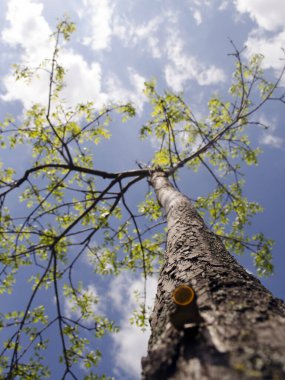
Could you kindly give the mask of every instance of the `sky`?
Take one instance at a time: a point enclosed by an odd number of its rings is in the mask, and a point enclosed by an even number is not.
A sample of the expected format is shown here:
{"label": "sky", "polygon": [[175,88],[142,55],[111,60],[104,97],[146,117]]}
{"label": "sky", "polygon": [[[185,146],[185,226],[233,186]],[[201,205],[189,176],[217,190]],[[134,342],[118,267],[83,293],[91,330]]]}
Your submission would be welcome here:
{"label": "sky", "polygon": [[[138,120],[144,120],[148,102],[142,92],[145,81],[155,77],[159,88],[185,92],[186,97],[190,98],[196,114],[204,115],[210,95],[217,92],[225,95],[233,70],[233,60],[228,54],[232,52],[231,39],[240,50],[245,46],[244,55],[248,57],[255,53],[264,53],[264,67],[272,78],[276,77],[284,63],[282,50],[285,46],[285,11],[284,0],[112,0],[0,0],[0,46],[1,50],[0,109],[1,119],[8,112],[18,117],[36,101],[47,104],[47,77],[42,75],[28,87],[21,81],[16,82],[11,67],[15,63],[28,64],[35,67],[45,58],[50,57],[52,46],[49,38],[59,18],[66,14],[77,24],[77,31],[70,42],[64,46],[61,57],[62,62],[68,69],[64,94],[67,103],[71,106],[84,101],[93,100],[98,107],[110,102],[126,100],[133,102],[139,111]],[[255,229],[263,231],[276,241],[273,253],[275,266],[275,275],[261,281],[278,297],[284,299],[285,276],[284,233],[285,154],[284,107],[265,108],[260,117],[271,128],[254,132],[253,137],[263,150],[259,166],[247,170],[246,191],[249,198],[262,204],[266,210],[255,220]],[[149,331],[142,332],[129,324],[129,316],[135,305],[134,291],[142,287],[141,279],[125,275],[110,280],[104,294],[120,327],[120,332],[102,342],[103,362],[101,369],[117,379],[135,380],[140,378],[140,358],[145,354]],[[133,168],[135,160],[144,160],[146,152],[137,140],[135,127],[132,131],[124,129],[114,133],[112,157],[102,150],[98,153],[100,169],[117,170]],[[87,281],[86,291],[100,296],[102,289],[93,283],[91,274]],[[148,306],[152,305],[157,280],[151,279],[148,283]],[[238,260],[250,270],[255,271],[249,258],[242,257]],[[82,263],[78,276],[87,274],[88,261]],[[197,193],[208,184],[202,179],[195,189]],[[109,313],[104,304],[99,303],[98,308],[104,313]],[[16,166],[21,167],[23,159],[14,158]],[[72,313],[70,304],[66,303],[66,310]]]}

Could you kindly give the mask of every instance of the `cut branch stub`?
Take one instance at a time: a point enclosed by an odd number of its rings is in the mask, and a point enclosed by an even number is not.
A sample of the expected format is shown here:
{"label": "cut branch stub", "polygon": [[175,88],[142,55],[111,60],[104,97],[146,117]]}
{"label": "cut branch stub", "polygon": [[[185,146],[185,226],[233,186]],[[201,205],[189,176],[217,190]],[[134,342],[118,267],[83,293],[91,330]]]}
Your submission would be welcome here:
{"label": "cut branch stub", "polygon": [[182,306],[186,306],[191,304],[194,300],[195,295],[194,290],[190,287],[186,285],[179,285],[173,292],[173,299],[176,304]]}
{"label": "cut branch stub", "polygon": [[202,322],[202,319],[198,311],[196,302],[194,289],[187,285],[180,285],[173,290],[172,297],[173,302],[175,305],[175,310],[171,313],[170,318],[171,323],[178,329],[182,329],[190,327],[196,326]]}

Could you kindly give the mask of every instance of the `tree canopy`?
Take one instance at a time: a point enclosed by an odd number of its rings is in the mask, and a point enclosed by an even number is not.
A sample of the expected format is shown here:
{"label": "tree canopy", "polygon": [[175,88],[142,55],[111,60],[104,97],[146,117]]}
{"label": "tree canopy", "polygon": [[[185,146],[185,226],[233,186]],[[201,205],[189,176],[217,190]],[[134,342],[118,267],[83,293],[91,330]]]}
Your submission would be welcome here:
{"label": "tree canopy", "polygon": [[[284,68],[275,84],[266,79],[262,69],[262,55],[255,55],[248,61],[243,60],[242,53],[231,43],[235,68],[227,100],[214,93],[208,104],[208,114],[203,117],[196,117],[183,94],[166,90],[161,93],[157,90],[155,79],[145,83],[145,93],[149,100],[150,112],[148,121],[139,128],[139,138],[151,140],[154,152],[146,163],[138,162],[124,171],[112,172],[98,166],[94,155],[97,145],[111,138],[110,125],[128,122],[137,115],[133,104],[108,104],[101,110],[91,101],[71,108],[61,95],[65,84],[65,70],[60,59],[62,41],[68,41],[76,26],[71,21],[62,20],[53,35],[54,49],[50,59],[45,59],[40,67],[32,68],[15,65],[15,79],[29,81],[42,71],[48,76],[47,105],[36,103],[23,113],[21,124],[9,115],[0,125],[1,148],[23,157],[29,152],[28,166],[3,162],[0,180],[1,297],[10,297],[20,291],[19,285],[27,280],[30,287],[29,298],[15,310],[8,309],[0,314],[0,325],[5,342],[0,351],[0,379],[41,379],[51,374],[45,360],[45,351],[54,344],[48,336],[50,330],[57,332],[61,354],[59,360],[62,364],[62,378],[77,378],[77,367],[83,365],[88,372],[86,379],[100,378],[93,371],[101,356],[94,339],[101,338],[106,332],[117,332],[116,323],[94,311],[94,306],[98,301],[97,296],[84,288],[84,278],[80,282],[76,276],[76,268],[81,258],[86,254],[92,262],[96,273],[102,275],[117,275],[123,271],[139,272],[146,279],[156,273],[163,258],[165,239],[165,218],[147,180],[153,172],[162,170],[179,189],[179,179],[188,169],[191,173],[204,168],[216,185],[207,196],[201,196],[194,200],[198,212],[205,218],[215,234],[220,236],[229,252],[237,254],[251,253],[259,275],[269,275],[273,270],[271,251],[273,242],[261,233],[249,235],[247,228],[256,214],[262,211],[262,206],[244,197],[242,169],[244,165],[257,165],[260,149],[252,146],[246,131],[256,127],[266,128],[259,119],[259,110],[269,101],[284,103],[284,94],[279,86]],[[143,328],[147,323],[146,296],[145,291],[140,299],[138,308],[132,320]],[[62,299],[69,299],[75,316],[66,315]],[[54,298],[53,312],[47,313],[46,300],[47,295]],[[139,189],[141,201],[134,205],[133,194]]]}

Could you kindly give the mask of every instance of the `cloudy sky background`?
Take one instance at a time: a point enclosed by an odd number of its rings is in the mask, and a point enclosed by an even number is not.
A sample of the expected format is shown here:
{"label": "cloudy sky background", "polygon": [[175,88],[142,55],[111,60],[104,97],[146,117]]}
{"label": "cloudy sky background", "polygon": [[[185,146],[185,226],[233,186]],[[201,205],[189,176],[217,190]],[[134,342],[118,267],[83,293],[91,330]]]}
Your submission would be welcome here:
{"label": "cloudy sky background", "polygon": [[[197,115],[201,115],[205,112],[208,99],[213,92],[226,93],[233,68],[233,60],[227,54],[232,52],[231,38],[239,49],[246,45],[245,55],[249,56],[255,53],[265,54],[264,68],[269,70],[272,77],[276,76],[284,63],[282,49],[285,45],[285,9],[284,0],[150,0],[0,0],[0,37],[1,53],[0,111],[2,117],[8,112],[21,116],[23,109],[27,109],[36,101],[46,104],[48,77],[44,74],[28,88],[22,81],[15,82],[11,68],[12,63],[23,63],[35,67],[45,58],[50,57],[52,46],[49,38],[59,18],[66,14],[77,24],[77,31],[70,43],[65,45],[60,60],[68,70],[64,95],[68,104],[73,105],[83,101],[93,100],[99,107],[108,102],[130,100],[136,105],[139,111],[139,117],[143,120],[146,107],[146,99],[142,93],[144,82],[155,77],[160,89],[168,88],[175,91],[184,91]],[[256,228],[265,232],[276,241],[274,252],[276,268],[274,276],[262,281],[279,297],[284,298],[284,196],[285,192],[284,179],[285,168],[284,151],[284,108],[272,107],[261,115],[263,121],[270,126],[269,130],[256,132],[253,137],[262,147],[264,151],[259,167],[250,169],[247,174],[247,194],[250,199],[261,202],[265,207],[265,212],[256,221]],[[105,295],[120,323],[121,331],[104,343],[104,364],[101,369],[117,379],[132,380],[139,378],[140,368],[140,358],[145,352],[149,332],[143,333],[130,326],[128,319],[134,304],[133,291],[142,286],[139,280],[123,275],[111,281]],[[99,169],[119,170],[133,168],[135,159],[144,159],[145,150],[136,142],[134,131],[121,130],[115,137],[116,160],[101,153]],[[148,282],[148,299],[151,306],[156,287],[155,279]],[[101,295],[90,277],[86,291]],[[241,262],[253,271],[252,266],[248,258],[240,258]],[[103,303],[97,306],[103,312],[108,312]],[[83,262],[81,274],[85,273],[87,264]],[[126,153],[126,142],[129,148]]]}

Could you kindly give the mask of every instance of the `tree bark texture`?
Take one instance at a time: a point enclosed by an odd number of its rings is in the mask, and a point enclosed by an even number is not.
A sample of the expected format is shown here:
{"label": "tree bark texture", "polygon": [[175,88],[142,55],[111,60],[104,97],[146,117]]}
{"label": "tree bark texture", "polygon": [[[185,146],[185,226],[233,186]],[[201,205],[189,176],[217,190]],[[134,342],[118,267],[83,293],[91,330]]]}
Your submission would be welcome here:
{"label": "tree bark texture", "polygon": [[[281,300],[277,299],[253,276],[240,266],[237,262],[226,250],[221,240],[208,229],[188,198],[183,195],[172,186],[163,172],[155,172],[151,178],[151,183],[156,193],[157,197],[167,216],[168,227],[167,250],[164,263],[161,269],[154,308],[150,321],[152,333],[149,341],[148,354],[142,361],[143,380],[209,380],[233,380],[254,379],[285,380],[285,305]],[[191,310],[175,304],[172,297],[173,290],[182,284],[192,287],[195,293],[195,301],[191,306]]]}

